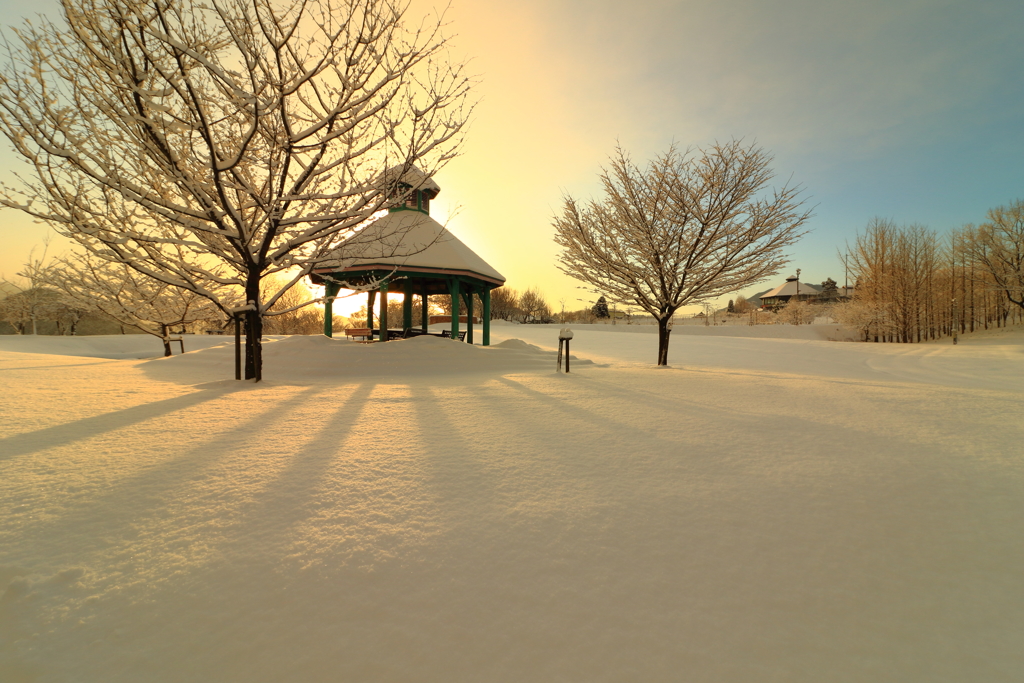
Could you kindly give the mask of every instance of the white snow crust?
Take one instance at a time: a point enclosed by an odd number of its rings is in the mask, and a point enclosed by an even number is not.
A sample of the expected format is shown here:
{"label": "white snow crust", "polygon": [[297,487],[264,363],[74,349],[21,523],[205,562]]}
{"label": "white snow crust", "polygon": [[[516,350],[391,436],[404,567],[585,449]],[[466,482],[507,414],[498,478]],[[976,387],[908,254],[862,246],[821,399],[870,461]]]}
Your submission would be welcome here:
{"label": "white snow crust", "polygon": [[314,337],[270,338],[265,346],[265,383],[234,382],[230,339],[185,336],[186,354],[164,359],[160,341],[149,336],[0,338],[0,682],[334,682],[911,682],[1018,681],[1024,668],[1024,337],[1018,329],[922,345],[836,343],[827,329],[776,327],[748,337],[728,327],[675,329],[667,368],[655,368],[656,334],[635,326],[574,326],[572,374],[554,373],[559,326],[495,325],[492,348],[427,337],[373,345]]}

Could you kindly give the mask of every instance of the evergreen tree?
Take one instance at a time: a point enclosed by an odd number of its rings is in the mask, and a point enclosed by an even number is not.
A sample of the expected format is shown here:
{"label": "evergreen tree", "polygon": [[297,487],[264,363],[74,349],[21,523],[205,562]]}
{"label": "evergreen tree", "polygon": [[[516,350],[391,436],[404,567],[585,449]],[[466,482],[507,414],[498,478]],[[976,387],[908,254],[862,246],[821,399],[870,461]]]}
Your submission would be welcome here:
{"label": "evergreen tree", "polygon": [[601,296],[593,306],[592,311],[595,317],[599,319],[605,319],[610,318],[610,315],[607,302],[605,297]]}
{"label": "evergreen tree", "polygon": [[727,311],[729,313],[736,313],[733,300],[730,299],[728,302]]}
{"label": "evergreen tree", "polygon": [[838,301],[839,295],[837,284],[832,278],[829,278],[822,283],[822,290],[818,297],[821,301],[830,302]]}

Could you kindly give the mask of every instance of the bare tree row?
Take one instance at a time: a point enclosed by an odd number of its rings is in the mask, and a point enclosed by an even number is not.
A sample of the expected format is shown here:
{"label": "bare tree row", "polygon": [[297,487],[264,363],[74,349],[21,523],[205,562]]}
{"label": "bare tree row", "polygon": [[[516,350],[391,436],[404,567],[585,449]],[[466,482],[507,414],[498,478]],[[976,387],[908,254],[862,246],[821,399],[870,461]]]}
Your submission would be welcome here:
{"label": "bare tree row", "polygon": [[531,288],[521,292],[507,286],[491,290],[491,318],[524,323],[549,323],[555,320],[550,306],[538,288]]}
{"label": "bare tree row", "polygon": [[835,308],[832,314],[842,322],[860,330],[865,340],[910,343],[1019,322],[1024,315],[1024,202],[1018,201],[1007,207],[999,207],[988,212],[988,220],[979,226],[967,225],[943,237],[920,225],[897,225],[891,221],[875,218],[841,257],[856,280],[855,298],[852,302]]}

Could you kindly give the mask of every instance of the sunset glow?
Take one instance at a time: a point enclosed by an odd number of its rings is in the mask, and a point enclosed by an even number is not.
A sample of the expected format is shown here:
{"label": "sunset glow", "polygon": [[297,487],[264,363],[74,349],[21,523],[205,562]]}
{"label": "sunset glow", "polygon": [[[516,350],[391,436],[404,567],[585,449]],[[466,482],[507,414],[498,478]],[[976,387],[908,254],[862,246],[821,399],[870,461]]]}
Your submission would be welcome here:
{"label": "sunset glow", "polygon": [[[983,219],[986,210],[1024,195],[1019,179],[1024,177],[1024,95],[1017,85],[1024,57],[1024,43],[1017,38],[1024,5],[1008,0],[956,3],[868,1],[862,3],[734,0],[723,2],[646,0],[625,5],[608,1],[542,0],[501,3],[460,1],[446,13],[453,55],[471,60],[479,102],[463,153],[436,176],[442,191],[431,207],[432,215],[521,290],[537,285],[554,305],[562,298],[570,309],[591,298],[557,270],[551,223],[565,192],[587,199],[597,191],[597,173],[618,141],[642,162],[674,142],[683,147],[740,137],[755,141],[774,154],[778,181],[803,184],[808,205],[816,207],[809,234],[793,250],[790,270],[800,267],[809,283],[843,276],[836,252],[875,216],[946,230]],[[0,272],[13,275],[47,230],[8,210],[1,225],[6,247],[0,255]],[[40,11],[53,12],[54,3],[1,0],[5,24]],[[415,0],[408,16],[419,17],[444,9],[446,2]],[[21,163],[5,148],[0,153],[4,181]]]}

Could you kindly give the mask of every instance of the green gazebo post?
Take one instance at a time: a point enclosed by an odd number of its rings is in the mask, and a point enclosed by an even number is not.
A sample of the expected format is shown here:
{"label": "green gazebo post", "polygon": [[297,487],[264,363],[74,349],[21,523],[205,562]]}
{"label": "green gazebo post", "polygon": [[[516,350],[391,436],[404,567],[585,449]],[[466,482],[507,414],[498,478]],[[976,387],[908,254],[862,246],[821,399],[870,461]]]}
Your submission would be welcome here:
{"label": "green gazebo post", "polygon": [[452,306],[451,319],[451,339],[457,339],[459,331],[459,314],[460,284],[458,278],[450,278],[449,285]]}
{"label": "green gazebo post", "polygon": [[482,293],[482,305],[483,311],[482,328],[482,346],[490,346],[490,322],[491,306],[490,295],[491,291],[489,288],[485,288]]}
{"label": "green gazebo post", "polygon": [[376,294],[376,290],[372,289],[368,291],[367,318],[367,327],[370,332],[369,338],[372,340],[373,336],[373,310]]}
{"label": "green gazebo post", "polygon": [[412,327],[412,307],[413,285],[411,278],[406,278],[403,283],[403,334],[407,333]]}
{"label": "green gazebo post", "polygon": [[422,334],[428,334],[429,322],[429,304],[428,281],[424,278],[421,297],[421,318]]}
{"label": "green gazebo post", "polygon": [[466,342],[470,344],[474,344],[474,330],[473,319],[474,315],[473,296],[473,289],[471,286],[463,295],[467,310],[467,325]]}
{"label": "green gazebo post", "polygon": [[379,316],[380,329],[379,334],[379,341],[384,342],[388,341],[388,328],[389,324],[388,317],[388,280],[386,279],[380,283],[380,298],[381,296],[380,306],[381,310]]}

